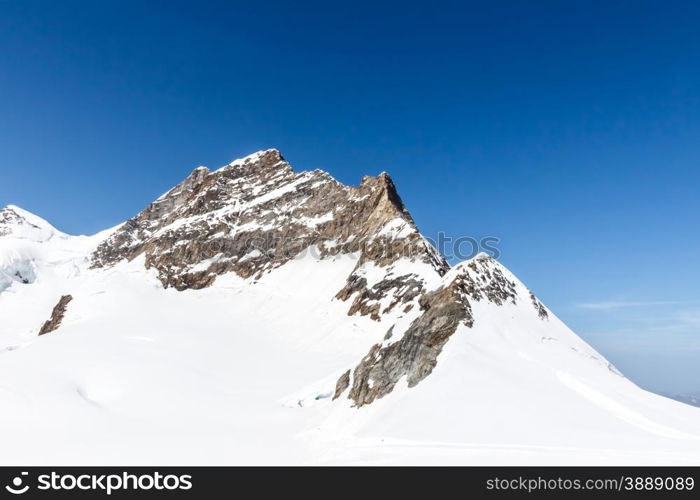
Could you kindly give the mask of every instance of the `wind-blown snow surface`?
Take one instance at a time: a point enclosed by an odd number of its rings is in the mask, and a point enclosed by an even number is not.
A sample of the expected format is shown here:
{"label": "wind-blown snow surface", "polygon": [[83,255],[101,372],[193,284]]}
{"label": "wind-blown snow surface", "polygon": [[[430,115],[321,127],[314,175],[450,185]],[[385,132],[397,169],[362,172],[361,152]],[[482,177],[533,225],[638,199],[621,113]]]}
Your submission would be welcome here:
{"label": "wind-blown snow surface", "polygon": [[[553,315],[542,321],[533,306],[474,302],[474,328],[460,326],[445,347],[432,374],[412,389],[404,386],[363,408],[351,408],[349,399],[330,400],[338,376],[364,356],[373,343],[382,342],[388,322],[347,315],[347,304],[332,298],[355,267],[357,255],[342,255],[320,260],[309,251],[257,279],[242,280],[231,273],[218,278],[211,287],[180,292],[165,288],[140,258],[105,269],[89,269],[88,255],[110,231],[91,237],[69,237],[20,209],[37,229],[0,236],[0,267],[7,278],[0,294],[0,464],[284,464],[315,463],[596,464],[663,463],[700,464],[700,410],[641,390],[622,376]],[[60,329],[39,338],[37,332],[62,294],[74,295]],[[29,269],[31,279],[18,279],[14,271]],[[397,311],[390,321],[408,321]],[[518,293],[529,293],[517,280]]]}

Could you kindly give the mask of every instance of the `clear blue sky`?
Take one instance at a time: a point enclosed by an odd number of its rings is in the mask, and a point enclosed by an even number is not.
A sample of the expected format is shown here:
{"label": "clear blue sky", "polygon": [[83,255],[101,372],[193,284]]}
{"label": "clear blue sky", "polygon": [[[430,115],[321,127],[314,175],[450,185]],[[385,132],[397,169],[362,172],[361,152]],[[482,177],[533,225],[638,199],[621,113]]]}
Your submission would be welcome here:
{"label": "clear blue sky", "polygon": [[45,217],[67,233],[93,233],[130,217],[200,164],[217,167],[261,148],[277,147],[297,169],[323,168],[342,181],[356,184],[363,175],[388,170],[425,235],[499,236],[502,260],[573,328],[637,382],[656,391],[700,391],[700,236],[698,232],[700,171],[700,2],[424,2],[256,2],[0,1],[0,205],[14,203]]}

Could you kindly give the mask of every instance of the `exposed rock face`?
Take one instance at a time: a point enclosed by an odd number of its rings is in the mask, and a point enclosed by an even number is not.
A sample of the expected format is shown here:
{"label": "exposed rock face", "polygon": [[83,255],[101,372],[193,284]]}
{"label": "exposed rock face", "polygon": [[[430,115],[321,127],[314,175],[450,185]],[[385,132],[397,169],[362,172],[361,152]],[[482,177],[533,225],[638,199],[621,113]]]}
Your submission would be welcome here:
{"label": "exposed rock face", "polygon": [[350,380],[350,370],[348,370],[337,380],[336,387],[333,399],[336,399],[348,388]]}
{"label": "exposed rock face", "polygon": [[[358,312],[362,315],[368,315],[373,319],[378,320],[381,313],[388,313],[398,304],[406,304],[407,312],[414,306],[410,303],[423,292],[425,282],[415,275],[409,274],[397,277],[388,277],[369,287],[365,278],[354,273],[348,279],[346,286],[335,297],[345,301],[355,296],[348,314],[352,315]],[[381,310],[381,300],[387,296],[391,296],[391,301],[385,308]]]}
{"label": "exposed rock face", "polygon": [[[497,305],[502,305],[507,302],[515,303],[518,297],[514,283],[505,277],[498,263],[490,257],[483,255],[456,269],[445,277],[450,281],[437,289],[422,296],[419,301],[422,314],[415,319],[400,339],[391,343],[386,342],[392,338],[385,338],[385,343],[374,345],[353,371],[351,388],[348,396],[358,407],[368,404],[392,391],[399,380],[405,376],[409,387],[415,386],[432,372],[437,363],[437,359],[445,344],[461,324],[471,328],[474,323],[470,301],[480,301],[485,300]],[[336,398],[342,393],[341,387],[350,385],[349,381],[339,380],[336,386]]]}
{"label": "exposed rock face", "polygon": [[[430,264],[437,273],[444,274],[448,268],[447,263],[420,234],[387,174],[364,178],[359,187],[344,186],[322,170],[295,173],[277,150],[267,150],[250,156],[215,171],[200,167],[180,184],[150,205],[99,246],[93,256],[92,267],[104,267],[145,254],[146,267],[157,269],[162,285],[180,290],[207,287],[220,275],[232,271],[244,278],[256,277],[283,264],[303,251],[311,249],[322,258],[340,253],[359,253],[358,269],[367,264],[386,267],[403,258]],[[410,274],[368,287],[359,276],[351,275],[345,288],[337,297],[347,301],[354,293],[359,294],[351,306],[351,313],[368,314],[377,319],[380,312],[378,302],[386,295],[393,294],[393,305],[408,303],[422,292],[423,280]]]}
{"label": "exposed rock face", "polygon": [[537,311],[540,318],[541,319],[548,319],[549,316],[547,311],[545,307],[537,298],[531,291],[530,293],[530,297],[533,305]]}
{"label": "exposed rock face", "polygon": [[67,310],[67,306],[74,298],[70,295],[63,295],[53,309],[50,319],[45,322],[41,328],[38,335],[43,335],[57,330],[60,326]]}

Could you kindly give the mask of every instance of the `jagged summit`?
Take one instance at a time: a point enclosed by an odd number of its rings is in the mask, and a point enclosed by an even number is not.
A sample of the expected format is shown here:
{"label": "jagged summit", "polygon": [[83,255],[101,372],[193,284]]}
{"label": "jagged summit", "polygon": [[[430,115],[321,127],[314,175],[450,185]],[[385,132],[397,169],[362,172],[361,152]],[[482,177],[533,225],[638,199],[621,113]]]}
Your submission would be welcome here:
{"label": "jagged summit", "polygon": [[277,149],[269,149],[259,151],[233,161],[214,172],[220,172],[226,170],[233,170],[237,169],[241,170],[240,175],[245,175],[254,177],[256,175],[263,175],[277,169],[291,173],[293,170],[291,166]]}
{"label": "jagged summit", "polygon": [[264,159],[267,164],[272,165],[281,166],[281,162],[287,163],[280,151],[274,148],[270,148],[265,150],[261,150],[253,153],[242,158],[236,159],[231,162],[222,168],[240,166],[251,163],[256,163]]}
{"label": "jagged summit", "polygon": [[[157,200],[117,231],[98,248],[93,257],[93,267],[104,267],[145,254],[147,267],[156,268],[164,285],[180,289],[208,287],[220,274],[232,271],[244,278],[255,276],[284,264],[301,252],[313,249],[323,258],[340,254],[360,253],[360,265],[371,263],[384,267],[404,258],[424,263],[444,274],[448,265],[420,234],[388,174],[364,178],[358,187],[343,185],[321,170],[295,172],[276,149],[269,149],[255,153],[214,171],[197,168],[182,182]],[[376,317],[376,310],[358,306],[357,310]],[[390,289],[403,286],[408,278],[401,276]]]}

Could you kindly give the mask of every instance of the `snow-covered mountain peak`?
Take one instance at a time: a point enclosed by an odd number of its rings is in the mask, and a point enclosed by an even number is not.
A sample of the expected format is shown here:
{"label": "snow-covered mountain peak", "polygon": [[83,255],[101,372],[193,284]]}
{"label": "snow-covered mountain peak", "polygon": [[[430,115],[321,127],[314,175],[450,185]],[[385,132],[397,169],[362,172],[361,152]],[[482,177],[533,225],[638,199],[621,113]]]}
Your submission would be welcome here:
{"label": "snow-covered mountain peak", "polygon": [[9,205],[0,211],[0,294],[16,285],[20,286],[32,284],[41,278],[47,281],[54,279],[61,281],[68,275],[75,275],[88,267],[90,254],[100,242],[117,228],[102,231],[92,236],[74,236],[61,232],[41,217],[14,205]]}
{"label": "snow-covered mountain peak", "polygon": [[451,268],[418,230],[388,173],[363,178],[357,186],[344,185],[322,170],[295,172],[277,150],[264,150],[213,171],[201,166],[129,221],[91,237],[47,237],[59,233],[45,221],[14,206],[0,210],[0,215],[0,288],[0,378],[10,390],[0,390],[0,425],[15,430],[2,444],[15,461],[83,462],[98,457],[101,463],[372,463],[599,463],[602,457],[614,463],[698,461],[699,410],[642,391],[562,323],[499,261],[482,253]]}
{"label": "snow-covered mountain peak", "polygon": [[[283,265],[303,252],[315,252],[322,258],[343,255],[359,255],[358,268],[375,265],[383,268],[403,260],[425,264],[440,275],[448,268],[447,264],[419,233],[388,175],[364,178],[358,187],[343,185],[321,170],[295,172],[276,149],[271,149],[255,153],[215,171],[196,169],[181,183],[153,203],[118,230],[99,247],[93,256],[93,267],[109,267],[123,260],[129,261],[144,253],[147,267],[156,269],[163,285],[179,289],[208,287],[222,274],[233,272],[245,279],[259,276]],[[339,299],[346,300],[357,292],[367,292],[353,307],[353,311],[378,317],[378,299],[395,289],[402,289],[410,273],[399,276],[381,292],[370,293],[363,278],[349,277],[347,288],[339,292]]]}
{"label": "snow-covered mountain peak", "polygon": [[5,236],[10,236],[39,242],[48,240],[54,237],[65,237],[66,235],[55,229],[52,225],[42,218],[31,213],[15,205],[8,205],[0,211],[0,237]]}
{"label": "snow-covered mountain peak", "polygon": [[63,247],[70,243],[71,237],[59,231],[44,219],[14,205],[8,205],[0,211],[0,294],[15,284],[22,285],[31,284],[36,280],[43,262],[49,258],[55,258],[62,253]]}

